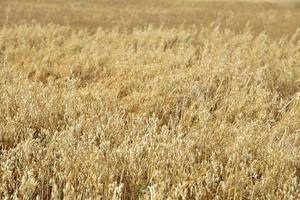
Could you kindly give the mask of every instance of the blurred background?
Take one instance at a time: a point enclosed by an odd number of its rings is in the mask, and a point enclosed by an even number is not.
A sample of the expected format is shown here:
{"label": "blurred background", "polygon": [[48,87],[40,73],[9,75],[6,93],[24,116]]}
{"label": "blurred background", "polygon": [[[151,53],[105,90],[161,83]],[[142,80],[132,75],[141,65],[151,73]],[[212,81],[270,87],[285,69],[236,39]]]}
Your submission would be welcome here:
{"label": "blurred background", "polygon": [[99,27],[108,28],[116,27],[130,31],[135,27],[144,27],[149,25],[156,26],[164,26],[169,28],[181,26],[198,28],[212,24],[227,28],[238,32],[243,30],[246,26],[250,27],[254,34],[265,32],[271,37],[276,38],[293,33],[300,25],[300,1],[276,0],[271,0],[267,1],[261,0],[247,1],[243,0],[237,1],[220,0],[216,1],[194,0],[124,0],[9,0],[6,1],[0,0],[0,26],[10,26],[18,24],[39,23],[46,24],[50,23],[68,25],[74,28],[81,28],[85,27],[92,30]]}

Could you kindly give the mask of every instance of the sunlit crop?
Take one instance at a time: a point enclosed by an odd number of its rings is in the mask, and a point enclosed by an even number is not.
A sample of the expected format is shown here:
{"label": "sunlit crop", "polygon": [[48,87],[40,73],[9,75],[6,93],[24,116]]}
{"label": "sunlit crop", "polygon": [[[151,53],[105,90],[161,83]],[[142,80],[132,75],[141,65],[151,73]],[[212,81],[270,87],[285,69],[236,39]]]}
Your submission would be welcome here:
{"label": "sunlit crop", "polygon": [[[232,29],[217,22],[206,26],[162,26],[148,25],[135,27],[131,23],[131,30],[124,30],[125,25],[108,27],[96,27],[92,29],[52,23],[28,22],[16,25],[2,24],[0,33],[0,199],[234,199],[300,199],[300,29],[292,24],[294,31],[288,34],[278,32],[272,36],[248,24],[241,29]],[[272,16],[265,14],[265,19]],[[269,27],[268,31],[275,30]]]}

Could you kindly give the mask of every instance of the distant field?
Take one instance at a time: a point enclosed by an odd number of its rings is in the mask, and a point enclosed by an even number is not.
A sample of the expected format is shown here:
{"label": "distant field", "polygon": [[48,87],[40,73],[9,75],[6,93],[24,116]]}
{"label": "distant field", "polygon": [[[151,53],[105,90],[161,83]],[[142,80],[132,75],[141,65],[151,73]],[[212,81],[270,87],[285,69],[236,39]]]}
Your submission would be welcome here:
{"label": "distant field", "polygon": [[300,1],[294,1],[215,1],[183,0],[167,1],[155,0],[157,1],[133,0],[126,1],[120,0],[104,0],[96,1],[72,0],[62,1],[30,0],[26,1],[16,0],[0,1],[0,24],[5,24],[7,25],[29,23],[35,21],[42,24],[53,23],[65,25],[70,25],[77,28],[96,28],[99,26],[106,28],[119,27],[129,29],[136,27],[143,27],[151,24],[157,27],[163,25],[168,28],[177,27],[181,25],[188,27],[194,25],[198,27],[202,25],[206,26],[212,23],[219,23],[222,27],[226,27],[232,30],[239,31],[244,29],[246,23],[250,21],[254,33],[265,31],[272,37],[277,38],[283,35],[295,32],[300,23]]}
{"label": "distant field", "polygon": [[295,1],[219,1],[177,0],[173,1],[119,0],[94,1],[72,0],[61,1],[31,0],[0,1],[0,199],[150,199],[287,199],[300,199],[300,3]]}

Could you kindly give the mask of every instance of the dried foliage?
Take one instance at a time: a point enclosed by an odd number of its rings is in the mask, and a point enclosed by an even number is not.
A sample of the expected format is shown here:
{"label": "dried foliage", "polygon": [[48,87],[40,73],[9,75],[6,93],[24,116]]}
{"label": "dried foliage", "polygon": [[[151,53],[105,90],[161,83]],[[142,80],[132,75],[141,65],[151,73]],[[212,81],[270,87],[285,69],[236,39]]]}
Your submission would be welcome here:
{"label": "dried foliage", "polygon": [[98,28],[97,30],[75,29],[71,26],[31,24],[0,28],[0,197],[4,199],[183,199],[300,199],[300,30],[277,39],[272,39],[264,33],[253,36],[250,28],[242,29],[240,33],[214,25],[190,28],[182,27],[173,28],[159,27],[134,28],[129,33],[117,27],[109,29]]}

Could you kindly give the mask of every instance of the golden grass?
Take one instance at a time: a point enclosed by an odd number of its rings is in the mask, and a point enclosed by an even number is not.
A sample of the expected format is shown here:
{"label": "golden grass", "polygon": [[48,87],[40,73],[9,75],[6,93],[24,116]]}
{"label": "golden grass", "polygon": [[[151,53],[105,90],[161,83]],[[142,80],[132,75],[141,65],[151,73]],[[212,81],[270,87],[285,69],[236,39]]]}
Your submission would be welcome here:
{"label": "golden grass", "polygon": [[238,33],[245,28],[245,24],[250,23],[253,28],[251,33],[256,34],[266,31],[271,38],[279,38],[284,35],[294,33],[300,25],[300,1],[286,1],[289,3],[281,3],[284,1],[263,1],[260,3],[254,3],[251,1],[226,1],[226,3],[219,1],[177,0],[153,0],[149,1],[141,0],[71,0],[64,1],[60,0],[51,1],[47,0],[10,0],[8,1],[0,1],[0,25],[6,25],[27,24],[33,21],[44,24],[53,23],[63,25],[69,25],[74,28],[80,29],[84,28],[95,29],[99,26],[110,29],[117,26],[127,30],[131,30],[137,27],[143,28],[151,24],[155,27],[159,27],[163,25],[168,28],[175,28],[181,25],[188,27],[194,26],[198,27],[202,25],[207,26],[217,21],[222,28],[226,27]]}
{"label": "golden grass", "polygon": [[[73,1],[63,3],[42,1],[38,3],[17,2],[1,2],[1,9],[10,8],[9,14],[6,21],[1,21],[0,39],[0,197],[4,199],[200,199],[300,199],[300,33],[297,9],[294,4],[278,5],[269,4],[264,12],[245,13],[241,10],[257,10],[249,4],[235,4],[232,12],[226,11],[227,4],[217,3],[222,7],[214,8],[211,4],[199,3],[195,8],[191,2],[168,4],[152,3],[153,10],[149,22],[143,5],[131,0],[129,11],[140,11],[135,17],[143,16],[137,23],[132,16],[123,24],[97,20],[106,17],[102,13],[92,18],[99,9],[110,11],[111,18],[127,14],[114,12],[121,10],[119,3],[99,2],[86,2],[88,9],[80,11],[74,20],[67,17],[75,16],[72,10],[63,6],[78,3]],[[201,22],[191,16],[200,10],[207,5],[204,16],[211,12],[221,16],[229,15],[229,19],[219,18],[217,22],[208,17]],[[181,27],[179,15],[183,8],[192,11],[182,14],[192,21]],[[255,16],[248,27],[236,25],[246,21],[248,15]],[[64,24],[62,13],[66,13],[68,24]],[[57,11],[48,10],[51,6],[62,9]],[[260,28],[260,19],[265,19],[265,25]],[[38,22],[30,22],[35,16]],[[165,26],[159,27],[160,22],[164,22]],[[287,27],[282,31],[279,26]],[[148,25],[152,19],[154,25]],[[19,23],[21,17],[24,21]]]}

